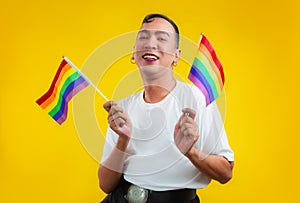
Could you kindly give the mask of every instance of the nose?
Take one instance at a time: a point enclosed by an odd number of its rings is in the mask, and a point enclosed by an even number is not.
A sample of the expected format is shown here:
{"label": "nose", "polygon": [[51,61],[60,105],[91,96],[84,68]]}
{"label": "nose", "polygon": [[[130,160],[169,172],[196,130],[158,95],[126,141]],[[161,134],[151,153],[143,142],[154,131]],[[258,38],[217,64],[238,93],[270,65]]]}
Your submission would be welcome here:
{"label": "nose", "polygon": [[144,45],[144,49],[147,50],[156,50],[157,48],[157,42],[155,38],[155,36],[152,36],[148,38]]}

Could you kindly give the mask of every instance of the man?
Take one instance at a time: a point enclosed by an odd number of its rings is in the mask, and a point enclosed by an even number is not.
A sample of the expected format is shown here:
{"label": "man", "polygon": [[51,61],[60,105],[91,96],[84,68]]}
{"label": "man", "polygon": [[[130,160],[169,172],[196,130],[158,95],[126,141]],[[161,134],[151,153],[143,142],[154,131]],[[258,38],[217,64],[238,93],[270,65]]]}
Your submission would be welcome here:
{"label": "man", "polygon": [[206,187],[212,178],[224,184],[231,179],[233,166],[233,153],[229,145],[220,115],[215,102],[206,107],[204,96],[197,88],[176,80],[173,75],[173,67],[177,64],[180,54],[179,45],[179,33],[178,28],[172,20],[162,14],[150,14],[144,18],[142,25],[138,33],[132,60],[139,68],[144,85],[144,90],[117,103],[112,101],[105,103],[104,107],[108,113],[109,127],[106,138],[106,142],[100,167],[98,173],[100,188],[106,193],[110,193],[103,202],[156,202],[171,203],[200,202],[196,194],[196,189]]}

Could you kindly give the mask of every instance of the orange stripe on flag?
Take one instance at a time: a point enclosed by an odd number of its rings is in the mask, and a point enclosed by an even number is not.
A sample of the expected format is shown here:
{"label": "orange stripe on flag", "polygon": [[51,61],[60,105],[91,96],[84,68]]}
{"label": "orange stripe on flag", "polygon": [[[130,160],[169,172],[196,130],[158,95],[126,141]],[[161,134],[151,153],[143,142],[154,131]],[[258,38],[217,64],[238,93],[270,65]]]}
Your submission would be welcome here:
{"label": "orange stripe on flag", "polygon": [[201,50],[201,53],[205,55],[205,56],[208,60],[212,68],[218,79],[220,87],[221,90],[223,86],[224,85],[222,79],[221,74],[219,69],[214,62],[214,61],[211,56],[208,50],[205,46],[206,45],[201,44],[199,50],[200,52]]}
{"label": "orange stripe on flag", "polygon": [[62,80],[62,79],[67,71],[71,69],[72,67],[67,63],[63,68],[60,75],[59,76],[55,84],[54,90],[53,91],[51,95],[51,96],[48,97],[40,106],[44,109],[54,100],[57,93],[58,86],[59,86]]}

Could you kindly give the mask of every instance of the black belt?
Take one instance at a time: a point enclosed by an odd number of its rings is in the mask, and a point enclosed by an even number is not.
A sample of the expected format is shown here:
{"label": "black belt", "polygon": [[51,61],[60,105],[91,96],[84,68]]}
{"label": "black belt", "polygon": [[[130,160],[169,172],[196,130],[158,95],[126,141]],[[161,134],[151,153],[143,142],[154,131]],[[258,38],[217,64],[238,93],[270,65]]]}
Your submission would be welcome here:
{"label": "black belt", "polygon": [[[178,190],[158,191],[156,191],[148,190],[148,196],[147,203],[185,203],[195,199],[196,195],[196,189],[178,189]],[[129,182],[122,178],[120,184],[120,188],[121,186],[124,195],[126,195],[129,188],[129,187],[133,184]]]}

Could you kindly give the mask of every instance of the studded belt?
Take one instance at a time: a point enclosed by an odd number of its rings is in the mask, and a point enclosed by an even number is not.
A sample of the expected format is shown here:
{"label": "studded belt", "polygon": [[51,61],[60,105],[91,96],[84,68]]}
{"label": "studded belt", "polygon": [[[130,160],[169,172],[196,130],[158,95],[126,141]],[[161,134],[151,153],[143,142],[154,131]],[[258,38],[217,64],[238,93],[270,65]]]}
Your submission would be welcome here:
{"label": "studded belt", "polygon": [[196,195],[196,190],[194,189],[180,189],[176,190],[160,191],[155,191],[146,189],[130,183],[124,179],[123,178],[120,185],[123,191],[124,196],[127,200],[130,203],[185,203],[195,199]]}

